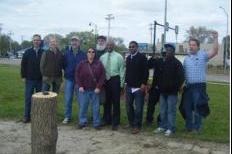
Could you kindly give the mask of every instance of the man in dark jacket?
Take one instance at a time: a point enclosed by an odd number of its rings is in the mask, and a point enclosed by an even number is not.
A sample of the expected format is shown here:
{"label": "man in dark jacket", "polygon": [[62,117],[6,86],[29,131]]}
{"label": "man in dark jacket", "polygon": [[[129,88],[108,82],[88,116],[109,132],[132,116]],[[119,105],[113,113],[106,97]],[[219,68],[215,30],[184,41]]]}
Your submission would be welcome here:
{"label": "man in dark jacket", "polygon": [[175,51],[175,45],[168,43],[164,45],[166,53],[166,55],[162,63],[160,63],[159,70],[159,75],[157,83],[160,90],[160,115],[161,121],[159,126],[155,131],[154,129],[154,133],[158,133],[165,132],[165,136],[169,136],[175,132],[176,109],[176,108],[178,92],[181,88],[183,84],[184,80],[184,74],[183,67],[181,63],[178,59],[176,59],[174,55]]}
{"label": "man in dark jacket", "polygon": [[[76,36],[72,36],[71,41],[71,47],[66,50],[64,57],[64,68],[65,86],[64,90],[65,106],[65,117],[63,121],[63,124],[66,124],[70,122],[71,121],[72,113],[72,106],[74,89],[75,81],[74,79],[75,75],[75,69],[81,61],[86,59],[86,54],[82,51],[80,49],[80,39]],[[78,94],[78,90],[77,88],[77,92]]]}
{"label": "man in dark jacket", "polygon": [[24,117],[23,122],[25,123],[30,122],[31,103],[31,99],[33,92],[34,94],[34,89],[36,92],[40,92],[42,87],[42,76],[40,70],[40,62],[43,51],[40,47],[41,43],[41,36],[37,34],[36,34],[34,35],[33,36],[33,47],[25,51],[25,52],[23,55],[21,63],[21,76],[24,81],[25,79],[25,100]]}
{"label": "man in dark jacket", "polygon": [[[159,100],[160,92],[158,87],[158,83],[157,83],[159,75],[159,69],[161,68],[158,68],[159,64],[160,63],[164,60],[163,59],[159,57],[153,57],[155,58],[150,58],[148,61],[148,67],[149,69],[153,69],[153,77],[152,84],[149,88],[148,94],[149,93],[147,108],[146,121],[147,126],[152,126],[153,118],[155,110],[155,107]],[[157,120],[157,124],[161,123],[160,122],[160,115],[158,115]]]}
{"label": "man in dark jacket", "polygon": [[141,54],[138,50],[138,43],[134,41],[130,41],[129,48],[130,54],[126,59],[126,74],[125,78],[126,86],[126,106],[129,124],[132,128],[132,134],[136,134],[139,133],[142,126],[143,113],[144,99],[146,87],[147,82],[149,73],[148,74],[147,60],[145,56]]}

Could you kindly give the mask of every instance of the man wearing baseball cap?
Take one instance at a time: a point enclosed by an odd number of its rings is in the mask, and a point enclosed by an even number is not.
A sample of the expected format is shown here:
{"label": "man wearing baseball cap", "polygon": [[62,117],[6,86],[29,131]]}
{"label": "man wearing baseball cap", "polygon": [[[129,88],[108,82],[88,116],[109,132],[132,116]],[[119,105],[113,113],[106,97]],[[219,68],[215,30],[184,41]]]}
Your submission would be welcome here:
{"label": "man wearing baseball cap", "polygon": [[74,36],[71,37],[71,47],[69,47],[65,53],[64,58],[64,69],[65,85],[64,89],[65,107],[65,117],[63,121],[63,124],[66,124],[70,122],[71,121],[72,113],[72,105],[74,89],[75,81],[74,82],[75,70],[76,66],[83,60],[86,59],[86,55],[80,48],[80,41],[79,37],[74,35]]}
{"label": "man wearing baseball cap", "polygon": [[176,58],[175,57],[175,45],[170,43],[168,43],[164,45],[164,46],[166,54],[163,61],[158,65],[161,65],[157,67],[161,68],[158,73],[158,79],[157,81],[158,87],[160,91],[160,120],[161,120],[158,128],[154,130],[154,133],[160,133],[164,132],[165,136],[169,136],[174,133],[175,133],[176,110],[176,106],[177,102],[178,92],[181,88],[182,85],[184,81],[184,74],[183,67],[180,61]]}

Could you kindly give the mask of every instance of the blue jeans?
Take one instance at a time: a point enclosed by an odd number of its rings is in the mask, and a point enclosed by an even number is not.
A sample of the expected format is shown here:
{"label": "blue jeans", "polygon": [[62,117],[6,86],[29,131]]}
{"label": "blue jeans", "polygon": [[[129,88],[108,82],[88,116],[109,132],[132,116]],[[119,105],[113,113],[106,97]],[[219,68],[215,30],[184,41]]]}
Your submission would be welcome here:
{"label": "blue jeans", "polygon": [[[65,107],[65,118],[69,118],[67,119],[71,120],[72,114],[72,107],[73,97],[75,82],[71,80],[67,80],[66,78],[65,83],[64,91]],[[77,94],[76,96],[78,96]]]}
{"label": "blue jeans", "polygon": [[30,119],[31,105],[32,93],[33,95],[34,91],[39,92],[41,91],[42,85],[42,81],[40,80],[26,80],[25,83],[25,103],[24,114],[24,118],[29,119]]}
{"label": "blue jeans", "polygon": [[206,85],[204,84],[194,84],[192,87],[191,85],[186,87],[185,91],[184,108],[186,116],[185,123],[186,121],[185,125],[186,129],[191,130],[196,129],[194,130],[198,130],[201,129],[202,125],[202,117],[197,111],[197,107],[196,109],[198,102],[199,104],[201,93],[205,93],[206,91]]}
{"label": "blue jeans", "polygon": [[[132,88],[128,87],[126,89],[126,106],[128,119],[130,126],[134,128],[139,128],[139,130],[142,126],[143,115],[144,97],[144,92],[143,92],[140,90],[137,91],[133,93],[132,94],[131,89]],[[135,103],[135,109],[134,106],[134,101]]]}
{"label": "blue jeans", "polygon": [[100,99],[99,94],[97,94],[93,91],[86,91],[82,92],[79,92],[79,124],[82,125],[86,125],[88,121],[87,118],[88,108],[89,102],[92,103],[93,117],[93,126],[96,127],[100,126],[101,122],[100,117]]}
{"label": "blue jeans", "polygon": [[169,95],[161,94],[160,97],[160,117],[161,119],[160,126],[158,126],[167,130],[168,129],[172,131],[173,132],[175,132],[175,128],[176,114],[177,95]]}

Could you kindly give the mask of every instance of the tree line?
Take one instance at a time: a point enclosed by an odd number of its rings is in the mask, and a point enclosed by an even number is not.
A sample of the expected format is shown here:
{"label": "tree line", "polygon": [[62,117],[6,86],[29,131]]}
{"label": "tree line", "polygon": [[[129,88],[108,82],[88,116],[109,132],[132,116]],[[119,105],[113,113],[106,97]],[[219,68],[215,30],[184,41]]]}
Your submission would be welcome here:
{"label": "tree line", "polygon": [[[48,40],[50,36],[55,36],[59,42],[59,46],[62,51],[64,51],[64,49],[68,47],[70,40],[73,35],[77,35],[82,41],[82,49],[85,50],[89,47],[95,47],[96,42],[96,38],[97,36],[92,32],[84,31],[82,32],[71,32],[67,35],[63,36],[59,34],[49,34],[44,37],[44,44],[46,45],[48,44]],[[15,53],[17,51],[21,49],[24,49],[32,46],[32,44],[31,40],[25,40],[20,44],[16,41],[14,41],[11,37],[6,34],[0,34],[0,56],[4,56],[9,52]],[[189,38],[193,37],[199,39],[201,43],[212,43],[212,36],[210,35],[212,31],[203,26],[197,27],[192,26],[186,31],[185,42],[189,40]],[[122,38],[118,37],[111,38],[115,41],[116,45],[116,51],[122,51],[126,50],[126,47]]]}

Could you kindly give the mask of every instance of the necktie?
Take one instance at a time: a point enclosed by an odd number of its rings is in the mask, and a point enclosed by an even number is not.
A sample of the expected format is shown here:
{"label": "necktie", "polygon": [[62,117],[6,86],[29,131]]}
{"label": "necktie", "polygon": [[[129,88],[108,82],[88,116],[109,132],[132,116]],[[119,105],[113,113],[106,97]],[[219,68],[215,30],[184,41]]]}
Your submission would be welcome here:
{"label": "necktie", "polygon": [[109,80],[111,76],[111,53],[108,53],[108,55],[106,65],[106,69],[107,67],[106,72],[107,70],[106,75],[106,79]]}

